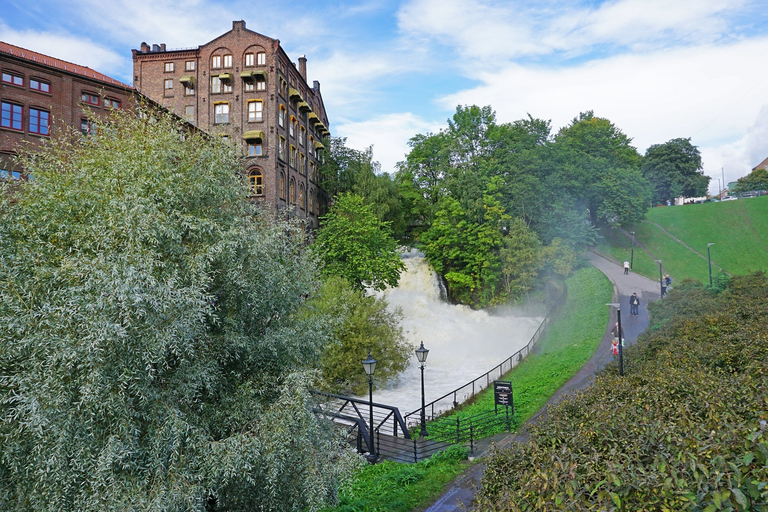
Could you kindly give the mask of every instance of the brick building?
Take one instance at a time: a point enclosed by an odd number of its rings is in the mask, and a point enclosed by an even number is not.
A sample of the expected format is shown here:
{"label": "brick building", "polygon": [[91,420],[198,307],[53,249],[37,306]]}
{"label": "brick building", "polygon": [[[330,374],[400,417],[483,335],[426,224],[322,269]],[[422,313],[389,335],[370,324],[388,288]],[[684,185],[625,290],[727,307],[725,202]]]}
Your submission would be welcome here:
{"label": "brick building", "polygon": [[133,49],[134,89],[205,131],[236,141],[241,147],[244,160],[244,172],[249,176],[253,199],[265,201],[278,207],[295,206],[295,214],[307,219],[310,226],[317,227],[317,218],[327,199],[318,184],[317,171],[324,147],[322,141],[329,133],[327,117],[318,82],[308,85],[305,56],[299,57],[297,67],[289,58],[278,41],[245,28],[245,21],[234,21],[232,29],[213,40],[196,48],[168,50],[165,44],[150,46],[143,42],[139,50]]}
{"label": "brick building", "polygon": [[133,99],[133,91],[131,87],[94,70],[12,45],[0,41],[0,179],[18,179],[24,177],[24,170],[12,160],[21,144],[27,142],[35,146],[41,144],[59,123],[79,129],[87,133],[91,127],[83,109],[89,109],[98,115],[104,115],[110,108],[122,108]]}

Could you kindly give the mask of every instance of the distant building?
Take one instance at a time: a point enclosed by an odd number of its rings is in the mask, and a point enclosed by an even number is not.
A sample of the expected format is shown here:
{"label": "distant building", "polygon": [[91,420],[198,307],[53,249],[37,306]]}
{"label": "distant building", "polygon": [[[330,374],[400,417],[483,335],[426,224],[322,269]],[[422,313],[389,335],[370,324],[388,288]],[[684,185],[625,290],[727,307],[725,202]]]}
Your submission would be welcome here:
{"label": "distant building", "polygon": [[212,41],[195,48],[168,50],[165,44],[151,46],[145,43],[133,51],[134,87],[143,94],[205,131],[236,141],[242,149],[245,174],[249,177],[253,199],[267,202],[280,208],[295,205],[295,214],[307,219],[311,226],[316,227],[321,207],[326,204],[326,196],[319,186],[317,171],[322,158],[323,141],[329,134],[328,121],[318,82],[308,85],[305,56],[298,57],[298,68],[289,58],[278,41],[245,28],[245,21],[234,21],[232,29]]}
{"label": "distant building", "polygon": [[763,169],[768,170],[768,158],[766,158],[766,159],[756,166],[752,168],[752,171],[754,171],[758,169]]}
{"label": "distant building", "polygon": [[91,124],[85,113],[86,109],[103,116],[111,109],[125,107],[133,97],[132,87],[91,69],[0,41],[0,179],[23,179],[26,172],[12,160],[22,143],[29,143],[36,147],[49,137],[51,130],[59,123],[79,129],[87,134],[91,129]]}

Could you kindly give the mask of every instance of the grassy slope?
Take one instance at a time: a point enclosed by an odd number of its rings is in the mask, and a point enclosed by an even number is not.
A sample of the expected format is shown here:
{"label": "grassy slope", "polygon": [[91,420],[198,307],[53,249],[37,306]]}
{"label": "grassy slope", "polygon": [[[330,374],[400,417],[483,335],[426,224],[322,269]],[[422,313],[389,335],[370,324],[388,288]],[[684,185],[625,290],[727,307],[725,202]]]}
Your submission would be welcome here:
{"label": "grassy slope", "polygon": [[[719,272],[718,265],[730,274],[743,274],[757,270],[768,271],[768,196],[732,201],[671,207],[658,207],[648,211],[646,221],[635,227],[636,241],[643,245],[657,258],[662,260],[663,270],[678,281],[684,278],[693,278],[704,282],[708,281],[707,243],[716,243],[711,249],[713,275]],[[615,233],[601,242],[599,248],[620,260],[630,257],[631,239]],[[635,245],[633,270],[654,279],[658,279],[659,265],[640,247]],[[654,224],[657,224],[698,252],[700,256],[678,243]]]}

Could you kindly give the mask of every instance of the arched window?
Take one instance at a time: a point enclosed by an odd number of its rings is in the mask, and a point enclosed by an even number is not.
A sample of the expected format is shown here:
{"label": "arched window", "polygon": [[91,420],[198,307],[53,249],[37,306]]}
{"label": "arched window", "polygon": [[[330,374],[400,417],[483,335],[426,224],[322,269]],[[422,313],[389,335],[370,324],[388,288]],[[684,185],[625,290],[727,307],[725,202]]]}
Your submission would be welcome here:
{"label": "arched window", "polygon": [[279,187],[279,191],[280,199],[285,199],[285,176],[284,172],[280,171]]}
{"label": "arched window", "polygon": [[296,203],[296,192],[295,179],[291,177],[289,187],[289,195],[291,205]]}
{"label": "arched window", "polygon": [[263,181],[263,175],[260,169],[254,169],[249,172],[249,184],[251,191],[251,195],[255,195],[260,196],[264,194]]}
{"label": "arched window", "polygon": [[305,200],[305,187],[303,183],[300,183],[299,188],[299,204],[301,209],[306,209]]}
{"label": "arched window", "polygon": [[314,212],[314,189],[310,188],[309,195],[309,212],[313,214]]}

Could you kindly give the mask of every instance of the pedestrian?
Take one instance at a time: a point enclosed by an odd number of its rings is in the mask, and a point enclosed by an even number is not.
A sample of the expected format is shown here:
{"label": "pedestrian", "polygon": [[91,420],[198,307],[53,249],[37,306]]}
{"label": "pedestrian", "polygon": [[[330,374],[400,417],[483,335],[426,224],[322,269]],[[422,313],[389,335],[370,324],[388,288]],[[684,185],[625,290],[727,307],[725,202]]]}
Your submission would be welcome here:
{"label": "pedestrian", "polygon": [[662,278],[661,281],[661,297],[663,297],[666,295],[667,287],[667,283],[665,278]]}
{"label": "pedestrian", "polygon": [[614,361],[615,361],[618,355],[618,350],[619,352],[618,345],[618,341],[619,340],[615,339],[612,342],[611,353]]}
{"label": "pedestrian", "polygon": [[639,298],[636,293],[637,292],[633,293],[629,300],[630,308],[630,314],[633,316],[638,316],[639,314]]}
{"label": "pedestrian", "polygon": [[626,260],[625,259],[623,269],[624,267],[624,275],[628,275],[630,269],[630,265],[628,260]]}
{"label": "pedestrian", "polygon": [[616,322],[611,332],[614,339],[617,340],[620,336],[619,330],[620,331],[618,322]]}
{"label": "pedestrian", "polygon": [[671,284],[672,280],[668,274],[666,274],[664,280],[665,280],[666,288],[669,289],[671,288]]}

